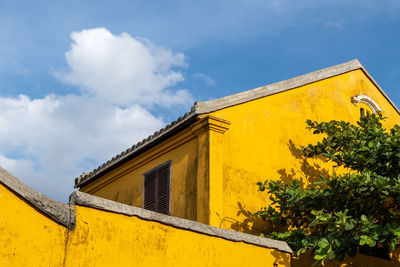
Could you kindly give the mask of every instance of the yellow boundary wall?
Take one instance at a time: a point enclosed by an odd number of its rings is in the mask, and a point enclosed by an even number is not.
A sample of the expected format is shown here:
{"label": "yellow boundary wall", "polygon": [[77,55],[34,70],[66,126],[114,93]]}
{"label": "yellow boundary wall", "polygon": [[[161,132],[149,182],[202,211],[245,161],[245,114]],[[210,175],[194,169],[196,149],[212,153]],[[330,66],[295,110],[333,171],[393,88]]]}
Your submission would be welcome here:
{"label": "yellow boundary wall", "polygon": [[70,204],[65,204],[52,200],[29,187],[0,167],[0,266],[196,266],[290,266],[291,250],[285,242],[264,238],[214,227],[188,220],[168,216],[97,197],[80,192],[73,192],[70,197]]}

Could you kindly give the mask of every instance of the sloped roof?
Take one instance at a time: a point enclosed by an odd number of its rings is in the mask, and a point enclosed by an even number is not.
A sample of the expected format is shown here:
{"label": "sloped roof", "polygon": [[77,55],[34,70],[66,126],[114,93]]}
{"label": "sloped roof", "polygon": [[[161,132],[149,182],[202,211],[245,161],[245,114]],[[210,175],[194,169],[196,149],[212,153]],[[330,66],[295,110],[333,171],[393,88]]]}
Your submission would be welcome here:
{"label": "sloped roof", "polygon": [[399,110],[357,59],[351,61],[296,77],[286,80],[257,88],[236,94],[204,102],[195,102],[190,111],[157,132],[117,155],[105,163],[88,173],[84,173],[75,179],[75,188],[81,187],[93,181],[103,174],[109,171],[158,143],[185,127],[195,120],[198,115],[204,114],[247,102],[260,98],[293,89],[328,78],[343,74],[354,70],[361,69],[380,91],[396,110],[400,114]]}

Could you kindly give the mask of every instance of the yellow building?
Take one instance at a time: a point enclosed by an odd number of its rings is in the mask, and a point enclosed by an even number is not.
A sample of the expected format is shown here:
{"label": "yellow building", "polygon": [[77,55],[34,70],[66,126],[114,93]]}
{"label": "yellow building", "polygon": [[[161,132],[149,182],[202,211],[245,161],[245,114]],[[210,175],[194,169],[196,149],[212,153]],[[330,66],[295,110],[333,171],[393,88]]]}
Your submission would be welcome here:
{"label": "yellow building", "polygon": [[[267,203],[265,195],[257,191],[256,183],[269,177],[286,181],[298,176],[307,182],[317,175],[329,172],[330,166],[300,157],[299,146],[314,142],[318,138],[305,129],[305,119],[327,121],[333,119],[355,121],[365,112],[383,113],[388,127],[399,121],[399,111],[358,61],[350,62],[288,80],[212,101],[195,103],[190,112],[136,145],[118,155],[98,168],[76,179],[75,184],[81,190],[72,193],[68,204],[57,202],[30,188],[0,167],[0,266],[230,266],[271,266],[275,267],[312,266],[312,257],[293,258],[291,250],[286,242],[255,236],[268,228],[252,214]],[[353,258],[345,258],[345,263],[333,262],[329,266],[387,267],[400,265],[397,250],[389,261],[360,254]]]}
{"label": "yellow building", "polygon": [[361,112],[383,113],[389,127],[400,120],[399,111],[373,79],[357,60],[353,61],[280,82],[222,98],[205,102],[196,102],[190,111],[164,128],[123,152],[89,173],[83,174],[75,180],[75,186],[83,192],[135,206],[220,227],[242,231],[258,232],[256,228],[242,223],[253,219],[250,214],[266,204],[265,194],[257,192],[256,183],[267,178],[288,179],[295,177],[307,179],[319,173],[328,171],[329,167],[301,158],[298,150],[299,146],[314,142],[318,137],[306,129],[305,120],[328,121],[334,119],[354,122],[359,119]]}
{"label": "yellow building", "polygon": [[207,102],[196,102],[189,112],[167,126],[88,173],[83,174],[75,180],[75,187],[81,191],[104,198],[178,217],[195,221],[217,227],[255,234],[269,230],[253,213],[267,204],[265,193],[258,192],[256,183],[267,179],[281,179],[286,181],[296,177],[308,181],[320,174],[329,173],[331,167],[319,161],[302,158],[299,147],[314,142],[319,138],[306,129],[305,121],[309,119],[318,121],[341,120],[354,122],[365,112],[384,113],[387,128],[400,121],[399,111],[357,59],[349,62],[287,80]]}
{"label": "yellow building", "polygon": [[83,192],[135,206],[219,227],[257,235],[268,230],[267,226],[253,213],[269,203],[264,193],[258,192],[256,183],[267,179],[281,179],[286,181],[296,177],[306,182],[312,182],[313,177],[330,172],[331,167],[319,161],[302,158],[299,146],[315,142],[319,138],[306,129],[305,121],[309,119],[318,121],[341,120],[355,122],[365,112],[383,113],[388,127],[400,121],[399,111],[357,59],[349,62],[287,80],[207,102],[196,102],[189,112],[164,128],[118,155],[91,172],[83,174],[75,180],[75,186]]}

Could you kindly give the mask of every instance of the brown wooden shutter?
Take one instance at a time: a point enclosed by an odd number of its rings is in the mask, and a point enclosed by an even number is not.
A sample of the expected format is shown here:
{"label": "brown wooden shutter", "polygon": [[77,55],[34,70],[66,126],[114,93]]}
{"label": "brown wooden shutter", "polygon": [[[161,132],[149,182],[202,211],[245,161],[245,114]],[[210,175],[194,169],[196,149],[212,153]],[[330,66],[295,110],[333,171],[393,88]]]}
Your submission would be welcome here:
{"label": "brown wooden shutter", "polygon": [[149,210],[156,211],[156,207],[157,195],[156,191],[157,175],[157,170],[155,170],[145,175],[144,180],[144,208]]}
{"label": "brown wooden shutter", "polygon": [[158,175],[158,193],[157,210],[158,212],[169,215],[169,194],[170,188],[169,190],[170,178],[170,164],[167,164],[159,168]]}
{"label": "brown wooden shutter", "polygon": [[144,175],[144,208],[150,210],[169,215],[170,183],[170,163],[161,165],[161,166]]}

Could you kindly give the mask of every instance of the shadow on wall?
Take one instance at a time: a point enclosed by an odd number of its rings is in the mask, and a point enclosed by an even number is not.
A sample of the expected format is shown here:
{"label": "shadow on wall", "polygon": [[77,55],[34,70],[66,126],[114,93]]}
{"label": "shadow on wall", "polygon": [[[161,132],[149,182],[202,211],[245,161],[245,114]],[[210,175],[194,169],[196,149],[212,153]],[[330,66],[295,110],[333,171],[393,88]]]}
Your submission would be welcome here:
{"label": "shadow on wall", "polygon": [[305,184],[309,185],[314,183],[322,177],[326,177],[330,175],[329,170],[321,167],[321,165],[316,162],[324,163],[328,162],[321,156],[310,158],[305,157],[302,152],[300,147],[297,147],[291,139],[288,143],[288,148],[293,157],[295,157],[299,162],[297,166],[300,166],[300,169],[294,170],[296,169],[292,168],[288,171],[287,169],[281,169],[277,171],[280,176],[280,178],[283,182],[288,183],[296,178],[300,180]]}
{"label": "shadow on wall", "polygon": [[[282,180],[284,183],[288,183],[297,178],[307,185],[311,185],[321,177],[326,177],[331,174],[328,169],[321,167],[320,163],[327,162],[323,157],[316,157],[311,159],[304,156],[300,147],[297,147],[291,139],[288,143],[288,148],[293,157],[299,161],[297,165],[289,169],[284,168],[277,170],[278,175],[278,179]],[[263,220],[251,210],[246,209],[244,204],[240,202],[237,202],[238,210],[236,216],[244,216],[243,220],[239,221],[225,217],[223,220],[231,222],[231,229],[237,231],[255,235],[259,235],[262,233],[267,233],[275,231],[283,231],[282,227],[278,227],[268,223]]]}
{"label": "shadow on wall", "polygon": [[269,224],[264,221],[257,215],[253,212],[243,207],[242,203],[238,202],[237,201],[238,208],[237,217],[242,216],[246,218],[242,221],[232,220],[231,229],[248,234],[259,235],[263,233],[274,231],[273,226]]}
{"label": "shadow on wall", "polygon": [[271,254],[275,259],[274,263],[273,264],[274,267],[277,266],[291,266],[291,259],[290,257],[282,256],[282,253],[277,251],[272,251]]}

